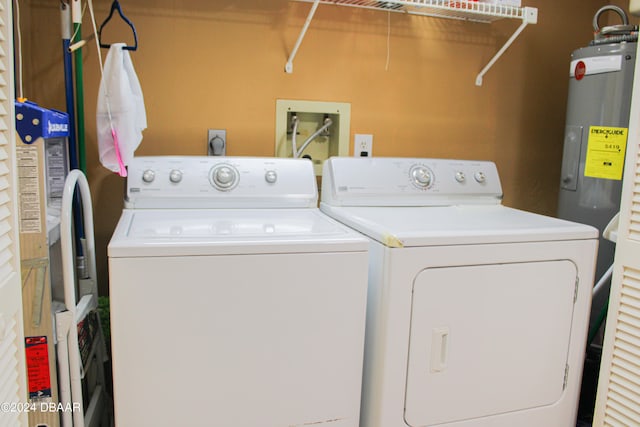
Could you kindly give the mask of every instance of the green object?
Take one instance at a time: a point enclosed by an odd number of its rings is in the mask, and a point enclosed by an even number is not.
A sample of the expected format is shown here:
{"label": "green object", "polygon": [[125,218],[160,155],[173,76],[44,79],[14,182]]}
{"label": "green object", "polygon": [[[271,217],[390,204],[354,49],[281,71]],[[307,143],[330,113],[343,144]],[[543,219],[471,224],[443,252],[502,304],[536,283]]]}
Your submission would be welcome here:
{"label": "green object", "polygon": [[608,311],[609,299],[607,299],[594,324],[589,332],[588,339],[588,346],[592,343],[595,337],[603,323],[607,315]]}
{"label": "green object", "polygon": [[104,339],[108,349],[109,354],[110,352],[110,301],[109,297],[102,296],[98,298],[98,311]]}
{"label": "green object", "polygon": [[[74,52],[75,66],[76,102],[76,116],[79,169],[86,175],[87,172],[86,167],[85,133],[84,100],[82,54],[82,49],[78,49]],[[81,41],[81,23],[74,23],[74,33],[76,34],[73,41],[77,42]]]}

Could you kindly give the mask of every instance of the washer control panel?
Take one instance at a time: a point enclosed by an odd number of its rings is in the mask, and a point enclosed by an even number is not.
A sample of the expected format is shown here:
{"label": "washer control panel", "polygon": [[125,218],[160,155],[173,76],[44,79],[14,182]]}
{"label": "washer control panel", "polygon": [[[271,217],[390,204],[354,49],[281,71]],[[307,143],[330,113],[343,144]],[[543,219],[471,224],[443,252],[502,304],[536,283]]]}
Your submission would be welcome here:
{"label": "washer control panel", "polygon": [[127,190],[124,206],[131,208],[188,208],[211,207],[317,207],[317,186],[312,163],[305,159],[237,157],[180,156],[135,157],[128,167]]}
{"label": "washer control panel", "polygon": [[325,162],[323,176],[322,201],[333,205],[358,206],[412,206],[494,203],[500,203],[503,194],[497,170],[494,162],[462,160],[402,158],[341,158],[332,158]]}

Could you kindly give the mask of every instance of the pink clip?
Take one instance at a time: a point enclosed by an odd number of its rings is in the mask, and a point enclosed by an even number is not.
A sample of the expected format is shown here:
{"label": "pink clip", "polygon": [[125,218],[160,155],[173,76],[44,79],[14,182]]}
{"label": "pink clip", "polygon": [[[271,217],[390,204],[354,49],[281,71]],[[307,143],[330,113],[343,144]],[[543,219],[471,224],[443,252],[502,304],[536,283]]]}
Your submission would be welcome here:
{"label": "pink clip", "polygon": [[119,176],[124,177],[128,176],[127,175],[127,170],[123,162],[120,154],[118,138],[114,128],[112,128],[111,131],[114,143],[115,152],[117,160],[118,160],[119,168]]}

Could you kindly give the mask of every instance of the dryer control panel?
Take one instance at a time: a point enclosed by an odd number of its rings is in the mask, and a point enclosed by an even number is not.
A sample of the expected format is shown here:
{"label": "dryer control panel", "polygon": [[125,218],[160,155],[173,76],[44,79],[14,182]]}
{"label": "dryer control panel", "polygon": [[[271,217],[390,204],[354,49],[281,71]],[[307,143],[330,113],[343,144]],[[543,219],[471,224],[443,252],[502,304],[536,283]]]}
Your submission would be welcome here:
{"label": "dryer control panel", "polygon": [[497,170],[494,162],[462,160],[406,158],[350,158],[330,158],[324,165],[322,191],[322,202],[330,205],[339,206],[427,206],[469,204],[500,204],[502,197],[502,190]]}
{"label": "dryer control panel", "polygon": [[306,159],[264,158],[248,157],[170,156],[134,157],[129,166],[125,199],[125,208],[167,208],[171,209],[190,208],[256,208],[317,207],[317,185],[312,163]]}

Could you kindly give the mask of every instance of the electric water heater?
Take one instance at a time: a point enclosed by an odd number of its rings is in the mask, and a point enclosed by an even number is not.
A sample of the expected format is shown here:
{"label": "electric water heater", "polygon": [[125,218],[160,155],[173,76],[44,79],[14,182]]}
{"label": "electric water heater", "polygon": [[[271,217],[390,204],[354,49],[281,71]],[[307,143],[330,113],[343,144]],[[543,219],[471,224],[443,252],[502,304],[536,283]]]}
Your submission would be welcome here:
{"label": "electric water heater", "polygon": [[[616,6],[605,6],[596,13],[594,20],[595,37],[589,46],[575,50],[571,55],[567,112],[558,207],[558,217],[573,221],[591,225],[599,229],[601,234],[608,223],[619,211],[630,108],[637,39],[637,27],[630,26],[625,12]],[[597,262],[596,281],[602,276],[613,262],[615,245],[601,237]],[[599,28],[598,21],[601,14],[608,10],[618,13],[624,22],[620,25]],[[593,300],[592,321],[605,303],[608,292],[603,292],[599,301]]]}

